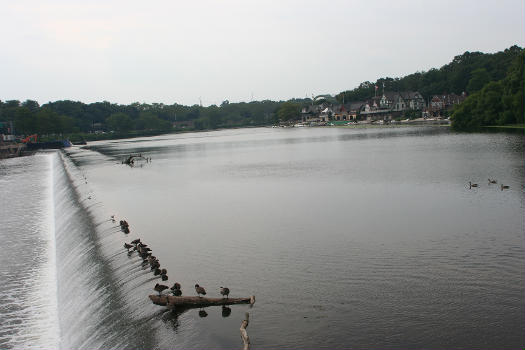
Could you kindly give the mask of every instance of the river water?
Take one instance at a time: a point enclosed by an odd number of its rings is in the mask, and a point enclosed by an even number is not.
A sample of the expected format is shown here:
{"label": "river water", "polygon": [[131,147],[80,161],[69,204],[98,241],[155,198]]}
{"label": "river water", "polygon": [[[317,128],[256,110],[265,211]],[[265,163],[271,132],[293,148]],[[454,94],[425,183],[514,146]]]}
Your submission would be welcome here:
{"label": "river water", "polygon": [[[524,136],[501,133],[481,134],[455,134],[442,127],[360,128],[261,128],[169,135],[127,140],[92,142],[86,147],[73,147],[62,153],[46,153],[0,162],[1,220],[4,252],[2,256],[0,344],[1,348],[132,349],[242,348],[238,329],[246,311],[250,313],[249,333],[253,349],[286,348],[482,349],[523,348],[525,319],[524,274]],[[137,255],[128,256],[122,244],[138,237],[148,244],[168,272],[168,283],[181,282],[184,295],[195,295],[194,283],[204,286],[210,296],[219,296],[219,286],[229,286],[231,297],[256,295],[256,305],[233,305],[230,314],[218,306],[172,313],[146,299],[159,279],[142,267]],[[130,152],[152,158],[151,162],[136,161],[134,168],[121,163]],[[125,236],[109,218],[111,214],[130,223],[131,233]],[[488,177],[498,179],[498,184],[488,185]],[[469,188],[468,181],[480,184],[478,188]],[[501,191],[501,182],[511,187]]]}

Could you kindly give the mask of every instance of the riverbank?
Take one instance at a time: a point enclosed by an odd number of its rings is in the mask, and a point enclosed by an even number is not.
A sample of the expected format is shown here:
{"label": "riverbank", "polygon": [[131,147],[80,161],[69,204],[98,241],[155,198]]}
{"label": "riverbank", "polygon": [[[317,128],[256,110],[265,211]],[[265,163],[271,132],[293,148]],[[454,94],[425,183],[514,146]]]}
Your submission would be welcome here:
{"label": "riverbank", "polygon": [[23,152],[26,146],[26,145],[22,143],[10,142],[8,143],[1,143],[0,146],[0,159],[3,159],[16,157],[21,156]]}
{"label": "riverbank", "polygon": [[[135,132],[137,131],[123,133],[119,132],[89,133],[80,133],[64,135],[64,138],[69,140],[75,144],[85,141],[93,141],[112,140],[154,136],[169,134],[182,134],[196,132],[203,132],[218,131],[228,129],[247,129],[257,127],[272,127],[269,125],[262,125],[258,126],[252,126],[214,129],[192,130],[160,131],[147,131]],[[392,121],[387,124],[381,124],[377,122],[369,122],[365,121],[356,123],[352,123],[345,121],[335,121],[322,125],[314,125],[296,124],[296,126],[311,127],[339,127],[360,129],[361,128],[381,128],[415,126],[442,126],[449,127],[451,123],[447,120],[431,120],[413,119],[415,120]],[[495,126],[486,126],[482,128],[501,129],[499,128],[508,129],[525,130],[525,124],[513,124],[515,125]]]}
{"label": "riverbank", "polygon": [[510,129],[525,130],[525,124],[507,124],[509,125],[495,126],[483,126],[483,128],[492,128],[499,129],[501,128],[506,129]]}

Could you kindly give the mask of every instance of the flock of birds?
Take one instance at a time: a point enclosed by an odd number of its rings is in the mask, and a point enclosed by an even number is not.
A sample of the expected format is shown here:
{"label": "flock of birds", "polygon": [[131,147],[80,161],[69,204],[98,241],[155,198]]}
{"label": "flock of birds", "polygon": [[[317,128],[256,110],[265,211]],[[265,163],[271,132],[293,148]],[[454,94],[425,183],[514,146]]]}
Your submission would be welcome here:
{"label": "flock of birds", "polygon": [[[152,250],[147,246],[149,245],[142,243],[140,237],[128,243],[124,243],[124,247],[130,256],[133,252],[137,252],[142,259],[144,265],[149,264],[151,270],[155,276],[159,276],[163,282],[168,280],[167,270],[165,268],[161,268],[160,261],[152,254]],[[181,283],[175,282],[172,287],[157,283],[156,284],[153,289],[161,295],[163,291],[168,289],[171,291],[172,295],[177,297],[182,296]],[[119,224],[122,231],[126,234],[130,233],[129,223],[125,220],[120,220]],[[199,298],[202,295],[206,295],[206,291],[204,287],[200,286],[199,284],[195,284],[195,290]],[[222,297],[228,298],[230,292],[229,288],[220,286],[220,293]],[[113,214],[110,219],[115,223],[115,218]]]}
{"label": "flock of birds", "polygon": [[[479,187],[479,184],[475,183],[472,183],[470,180],[469,182],[469,189],[475,188]],[[497,184],[497,180],[488,178],[488,185]],[[502,191],[510,188],[508,185],[501,184],[500,187]]]}

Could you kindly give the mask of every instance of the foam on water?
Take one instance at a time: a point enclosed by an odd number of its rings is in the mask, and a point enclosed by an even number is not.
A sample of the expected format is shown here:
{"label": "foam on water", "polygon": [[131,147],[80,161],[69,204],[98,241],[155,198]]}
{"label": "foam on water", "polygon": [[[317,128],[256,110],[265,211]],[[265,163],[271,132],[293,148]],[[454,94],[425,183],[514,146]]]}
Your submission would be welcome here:
{"label": "foam on water", "polygon": [[52,184],[53,178],[53,160],[57,156],[47,153],[30,157],[11,159],[2,162],[0,189],[1,194],[0,201],[2,209],[0,239],[2,240],[3,252],[0,257],[1,282],[0,287],[0,348],[45,349],[58,348],[60,335],[58,323],[57,302],[57,289],[55,252]]}
{"label": "foam on water", "polygon": [[[147,300],[145,289],[150,278],[137,264],[130,264],[130,259],[122,248],[123,235],[90,190],[83,175],[71,161],[60,152],[55,152],[8,160],[0,164],[0,188],[1,192],[0,239],[3,244],[3,252],[0,257],[0,348],[11,349],[138,349],[155,347],[154,335],[147,322],[152,313],[143,313]],[[139,311],[132,307],[128,299],[138,306],[145,304]]]}

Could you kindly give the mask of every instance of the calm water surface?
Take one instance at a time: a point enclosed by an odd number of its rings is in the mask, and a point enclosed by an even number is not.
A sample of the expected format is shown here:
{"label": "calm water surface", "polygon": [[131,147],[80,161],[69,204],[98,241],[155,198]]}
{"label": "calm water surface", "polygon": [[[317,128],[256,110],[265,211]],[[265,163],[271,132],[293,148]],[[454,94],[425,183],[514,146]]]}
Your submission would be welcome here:
{"label": "calm water surface", "polygon": [[[207,308],[208,318],[199,318],[197,309],[178,316],[179,332],[168,330],[161,335],[160,346],[176,347],[180,339],[197,347],[229,348],[238,346],[238,327],[245,311],[249,311],[252,319],[249,329],[254,348],[409,348],[520,348],[524,343],[524,168],[523,137],[517,134],[453,134],[442,128],[348,129],[245,129],[93,143],[73,156],[87,176],[97,196],[110,213],[127,219],[133,228],[130,238],[139,237],[150,245],[163,266],[168,269],[170,281],[180,281],[184,294],[194,294],[193,286],[196,282],[207,288],[209,295],[218,295],[218,286],[229,285],[232,296],[257,295],[255,307],[235,306],[229,318],[222,318],[220,308]],[[119,163],[128,153],[141,153],[153,160],[131,168]],[[477,189],[466,188],[469,180],[481,184]],[[488,177],[498,179],[498,185],[488,185]],[[500,191],[499,183],[509,184],[510,190]]]}
{"label": "calm water surface", "polygon": [[[62,333],[71,339],[62,348],[110,349],[235,349],[242,348],[238,329],[246,311],[250,313],[249,333],[253,349],[496,349],[521,349],[525,343],[524,250],[524,140],[523,135],[497,134],[453,134],[446,128],[406,128],[351,129],[341,128],[245,129],[171,135],[129,140],[94,142],[85,147],[68,149],[64,157],[66,178],[70,178],[77,195],[55,194],[62,204],[55,207],[56,225],[63,228],[57,238],[57,266],[72,266],[58,270],[58,305],[69,299],[72,308],[58,311]],[[256,295],[255,306],[235,305],[227,318],[218,306],[176,314],[151,304],[147,298],[159,279],[141,268],[138,256],[127,256],[121,245],[138,237],[148,244],[168,272],[169,282],[180,281],[184,295],[195,295],[193,284],[205,286],[209,296],[219,296],[219,286],[229,286],[232,297]],[[111,213],[130,222],[131,232],[127,237],[108,221]],[[138,162],[134,168],[121,164],[122,160],[132,152],[153,158],[151,163]],[[94,224],[87,224],[79,212],[67,209],[75,197],[86,209]],[[84,290],[88,301],[77,304],[77,290]],[[75,234],[66,224],[70,217],[77,220]],[[498,179],[498,185],[488,185],[488,177]],[[479,184],[478,188],[468,189],[468,180]],[[56,165],[55,178],[65,171]],[[502,192],[499,183],[511,186]]]}

